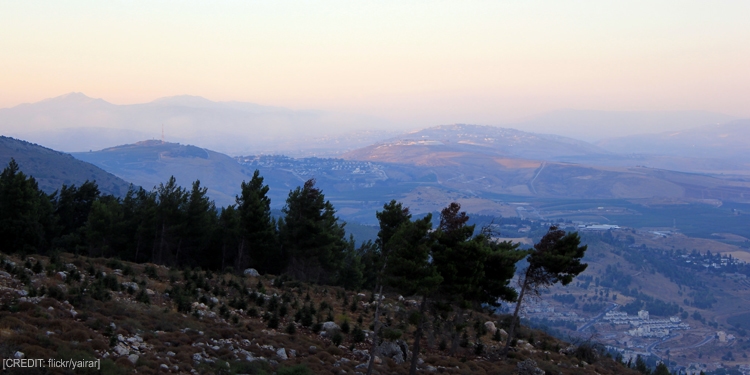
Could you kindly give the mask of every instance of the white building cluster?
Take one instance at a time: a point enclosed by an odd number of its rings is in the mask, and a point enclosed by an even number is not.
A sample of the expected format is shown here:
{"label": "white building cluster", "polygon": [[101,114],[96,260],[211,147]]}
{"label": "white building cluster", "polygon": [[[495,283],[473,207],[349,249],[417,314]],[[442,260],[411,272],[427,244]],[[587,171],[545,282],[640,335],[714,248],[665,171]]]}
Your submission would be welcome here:
{"label": "white building cluster", "polygon": [[624,312],[611,311],[606,313],[603,319],[615,325],[621,325],[625,324],[629,325],[633,328],[628,331],[628,335],[636,337],[653,337],[660,338],[668,336],[672,331],[682,329],[686,330],[690,328],[689,324],[682,323],[680,318],[675,316],[668,319],[650,319],[648,310],[640,310],[637,316],[631,316]]}

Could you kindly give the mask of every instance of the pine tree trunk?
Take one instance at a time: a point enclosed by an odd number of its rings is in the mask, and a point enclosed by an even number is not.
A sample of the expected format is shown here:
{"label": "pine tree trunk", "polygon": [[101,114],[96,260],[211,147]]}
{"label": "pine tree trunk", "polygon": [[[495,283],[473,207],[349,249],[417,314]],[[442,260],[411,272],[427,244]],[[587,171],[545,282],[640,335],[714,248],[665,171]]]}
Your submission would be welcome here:
{"label": "pine tree trunk", "polygon": [[367,371],[366,375],[371,375],[374,365],[374,359],[377,353],[377,346],[379,326],[380,325],[379,318],[379,312],[380,304],[382,293],[383,285],[381,284],[379,288],[379,292],[377,295],[377,301],[374,320],[373,333],[372,343],[370,353],[370,357]]}
{"label": "pine tree trunk", "polygon": [[417,365],[418,360],[419,356],[421,336],[422,336],[424,323],[424,314],[426,309],[426,305],[427,299],[424,295],[422,302],[420,306],[420,315],[419,322],[416,329],[415,334],[410,368],[409,375],[416,375]]}
{"label": "pine tree trunk", "polygon": [[524,277],[524,281],[519,295],[518,300],[511,323],[505,345],[503,350],[504,354],[508,352],[512,338],[514,334],[515,328],[523,298],[525,293],[528,286],[529,276],[529,271],[528,268]]}

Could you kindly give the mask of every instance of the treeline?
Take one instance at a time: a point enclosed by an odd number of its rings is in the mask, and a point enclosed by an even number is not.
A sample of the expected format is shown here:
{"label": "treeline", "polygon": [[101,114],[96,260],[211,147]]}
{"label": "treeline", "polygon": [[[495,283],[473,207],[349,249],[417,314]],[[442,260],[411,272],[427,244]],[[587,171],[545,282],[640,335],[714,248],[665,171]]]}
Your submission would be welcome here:
{"label": "treeline", "polygon": [[[34,178],[23,174],[12,159],[0,176],[0,243],[3,252],[41,253],[62,251],[104,257],[117,257],[123,260],[222,270],[230,268],[238,272],[248,267],[256,268],[260,273],[285,274],[302,281],[335,284],[351,289],[367,288],[382,296],[383,287],[406,296],[418,296],[408,321],[415,326],[412,353],[420,353],[420,340],[426,331],[449,337],[451,353],[463,342],[467,343],[465,310],[499,306],[499,300],[517,301],[505,346],[506,354],[514,336],[514,331],[524,294],[541,295],[542,290],[557,283],[568,284],[587,267],[580,262],[586,250],[576,233],[567,233],[553,226],[529,251],[518,250],[518,244],[496,241],[490,224],[477,233],[458,203],[451,203],[440,212],[438,225],[433,229],[432,214],[414,220],[408,208],[393,200],[376,213],[380,228],[375,242],[368,241],[356,249],[353,238],[346,239],[343,223],[336,217],[334,208],[312,179],[290,192],[280,218],[276,221],[271,215],[268,188],[257,170],[249,182],[243,182],[235,204],[218,210],[206,196],[207,189],[195,180],[190,190],[179,187],[174,178],[150,191],[131,187],[123,199],[101,194],[94,182],[86,182],[79,187],[63,186],[59,192],[48,195],[39,190]],[[385,337],[400,337],[407,327],[392,327],[388,321],[380,323],[380,300],[378,296],[375,309],[374,332]],[[527,258],[528,264],[523,274],[520,293],[510,286],[518,262]],[[477,325],[476,353],[481,355],[480,335],[484,327],[480,321]],[[412,356],[410,372],[415,374],[418,356]],[[373,340],[373,351],[378,340]]]}
{"label": "treeline", "polygon": [[207,189],[196,180],[188,190],[179,186],[173,177],[150,191],[132,185],[123,198],[101,193],[95,182],[87,181],[79,186],[64,186],[53,194],[47,194],[40,190],[34,178],[21,172],[16,162],[12,159],[0,176],[0,250],[7,253],[13,252],[46,254],[60,251],[96,257],[112,257],[135,262],[146,262],[181,267],[200,267],[204,269],[241,271],[252,267],[263,273],[280,274],[284,272],[305,281],[339,283],[354,288],[365,287],[365,267],[362,256],[375,247],[370,241],[355,250],[353,240],[345,235],[344,224],[335,216],[335,209],[312,180],[290,192],[281,218],[275,221],[271,214],[268,188],[257,170],[249,181],[243,182],[235,204],[219,209],[207,196]]}
{"label": "treeline", "polygon": [[[391,201],[378,216],[381,223],[381,235],[376,242],[368,241],[356,248],[353,238],[346,238],[344,223],[337,219],[334,208],[312,179],[290,192],[280,218],[273,219],[270,208],[269,189],[257,170],[249,181],[243,182],[235,204],[220,209],[207,197],[207,189],[196,180],[188,190],[179,186],[173,177],[150,191],[132,185],[123,198],[101,193],[95,182],[87,181],[79,186],[64,184],[58,192],[47,194],[40,190],[34,178],[23,173],[12,159],[0,176],[0,250],[7,253],[44,254],[66,252],[96,257],[108,257],[137,262],[148,262],[172,266],[238,272],[253,267],[262,274],[287,274],[300,280],[341,285],[351,289],[374,288],[384,261],[382,256],[388,231],[396,231],[405,220],[419,227],[411,228],[431,238],[425,244],[456,249],[460,246],[470,255],[444,251],[446,262],[469,262],[467,272],[475,273],[485,260],[496,266],[504,279],[512,277],[518,255],[509,260],[489,258],[480,254],[485,248],[499,246],[490,243],[487,236],[474,236],[474,226],[466,226],[468,217],[454,206],[450,213],[458,218],[441,217],[441,225],[453,225],[432,233],[431,216],[411,222],[407,209],[399,214],[394,213],[396,203]],[[446,269],[445,278],[454,277],[458,263]],[[498,280],[494,287],[506,290],[506,280]],[[506,243],[502,249],[515,252],[517,246]],[[389,215],[401,219],[398,223],[388,223]]]}

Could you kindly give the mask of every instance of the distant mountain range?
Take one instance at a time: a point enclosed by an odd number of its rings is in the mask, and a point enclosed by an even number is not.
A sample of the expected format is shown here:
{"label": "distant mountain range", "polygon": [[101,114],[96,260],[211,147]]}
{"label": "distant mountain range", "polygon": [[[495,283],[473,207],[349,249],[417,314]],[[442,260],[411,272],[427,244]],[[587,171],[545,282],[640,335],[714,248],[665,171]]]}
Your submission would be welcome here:
{"label": "distant mountain range", "polygon": [[266,153],[293,153],[302,151],[307,154],[339,152],[343,149],[362,147],[392,134],[378,129],[386,129],[387,121],[371,117],[319,111],[300,111],[240,102],[215,102],[199,97],[181,96],[158,99],[149,103],[128,105],[117,105],[79,93],[71,93],[59,97],[0,110],[0,127],[5,135],[26,139],[56,149],[68,152],[98,150],[118,144],[132,143],[146,139],[161,139],[163,127],[167,141],[193,144],[231,154]]}
{"label": "distant mountain range", "polygon": [[122,179],[96,166],[77,159],[70,155],[49,149],[38,145],[8,137],[0,136],[0,168],[4,168],[13,157],[24,174],[33,176],[43,191],[50,193],[60,189],[63,184],[80,186],[86,181],[96,181],[101,192],[118,196],[124,196],[128,189],[130,184]]}

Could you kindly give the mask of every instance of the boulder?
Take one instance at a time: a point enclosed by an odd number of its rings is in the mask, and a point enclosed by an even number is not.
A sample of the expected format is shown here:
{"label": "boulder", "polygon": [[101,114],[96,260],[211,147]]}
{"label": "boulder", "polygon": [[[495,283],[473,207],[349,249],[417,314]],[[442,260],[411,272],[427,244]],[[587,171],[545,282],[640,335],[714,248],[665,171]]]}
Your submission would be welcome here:
{"label": "boulder", "polygon": [[120,284],[124,287],[123,288],[127,290],[127,289],[131,288],[135,291],[139,291],[139,287],[137,283],[133,282],[124,282]]}
{"label": "boulder", "polygon": [[259,277],[260,275],[256,269],[252,268],[249,268],[244,270],[244,275],[246,276],[255,277]]}
{"label": "boulder", "polygon": [[122,343],[121,342],[117,344],[113,349],[114,352],[121,356],[129,354],[130,350],[129,348]]}
{"label": "boulder", "polygon": [[401,364],[405,362],[409,357],[410,353],[406,344],[403,340],[399,340],[395,341],[386,341],[382,342],[379,346],[379,354],[385,357],[391,358],[396,364]]}
{"label": "boulder", "polygon": [[489,334],[494,335],[497,331],[497,329],[493,321],[488,321],[484,323],[484,325],[485,327],[489,333]]}
{"label": "boulder", "polygon": [[281,360],[287,360],[288,358],[288,357],[284,348],[279,348],[276,352],[276,354],[279,358]]}
{"label": "boulder", "polygon": [[327,321],[322,324],[322,329],[329,332],[335,330],[339,330],[340,328],[335,322],[331,321]]}
{"label": "boulder", "polygon": [[517,363],[517,369],[519,375],[545,375],[545,371],[539,368],[536,362],[530,359],[525,360]]}
{"label": "boulder", "polygon": [[128,356],[128,360],[133,364],[135,365],[139,358],[139,355],[135,354],[132,354]]}

